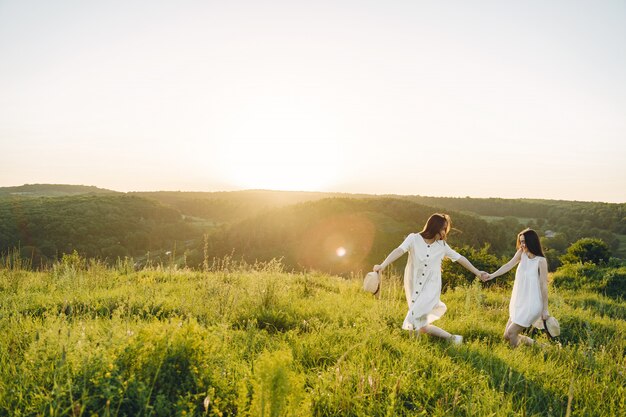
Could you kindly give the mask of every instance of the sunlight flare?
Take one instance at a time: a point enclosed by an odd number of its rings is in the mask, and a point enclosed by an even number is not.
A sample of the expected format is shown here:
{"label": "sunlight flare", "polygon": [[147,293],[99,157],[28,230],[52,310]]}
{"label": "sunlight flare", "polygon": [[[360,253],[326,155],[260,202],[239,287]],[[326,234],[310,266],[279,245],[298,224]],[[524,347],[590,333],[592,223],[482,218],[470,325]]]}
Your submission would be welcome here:
{"label": "sunlight flare", "polygon": [[336,183],[341,173],[343,155],[334,119],[318,106],[305,103],[293,103],[286,99],[261,97],[238,111],[230,120],[223,121],[220,130],[215,132],[215,164],[221,174],[236,186],[242,188],[288,190],[324,190]]}

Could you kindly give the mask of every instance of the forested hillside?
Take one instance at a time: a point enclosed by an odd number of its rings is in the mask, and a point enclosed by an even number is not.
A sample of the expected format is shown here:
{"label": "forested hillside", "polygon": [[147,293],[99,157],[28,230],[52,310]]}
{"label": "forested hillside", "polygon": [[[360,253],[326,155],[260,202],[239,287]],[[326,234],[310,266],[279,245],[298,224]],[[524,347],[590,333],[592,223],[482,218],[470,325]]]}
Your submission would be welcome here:
{"label": "forested hillside", "polygon": [[47,198],[25,198],[17,197],[0,199],[0,233],[1,251],[6,252],[11,249],[19,247],[23,256],[32,260],[34,267],[49,260],[56,260],[64,253],[78,251],[81,255],[114,261],[119,257],[130,256],[144,256],[149,251],[174,247],[176,241],[182,241],[197,238],[197,231],[184,221],[182,215],[176,210],[147,199],[121,194],[117,195],[88,195]]}
{"label": "forested hillside", "polygon": [[[249,261],[260,260],[265,261],[279,257],[286,266],[299,269],[318,269],[335,273],[345,273],[369,268],[375,263],[381,262],[387,254],[401,243],[408,233],[420,231],[427,218],[437,209],[408,201],[388,198],[366,199],[331,198],[313,202],[308,202],[273,210],[221,229],[210,235],[207,244],[208,253],[220,257],[233,253]],[[450,244],[456,247],[469,246],[477,249],[490,244],[490,250],[497,254],[514,254],[514,238],[522,225],[503,222],[487,222],[475,216],[452,212],[454,229],[449,238]],[[188,258],[188,262],[197,263],[202,259],[202,248],[198,246]]]}
{"label": "forested hillside", "polygon": [[406,196],[397,198],[403,198],[423,204],[454,210],[473,213],[483,216],[499,218],[513,217],[521,219],[530,219],[525,223],[534,228],[540,230],[549,230],[561,236],[551,243],[560,250],[565,248],[570,243],[580,238],[593,236],[601,238],[611,246],[614,250],[618,250],[620,244],[618,235],[626,234],[626,204],[620,204],[553,200],[507,199],[491,198],[485,199]]}
{"label": "forested hillside", "polygon": [[282,258],[285,265],[291,268],[310,268],[342,273],[353,271],[379,261],[410,232],[419,231],[428,216],[437,210],[452,213],[455,230],[450,236],[450,244],[459,249],[465,246],[476,251],[488,245],[487,252],[499,258],[512,255],[516,233],[528,226],[539,231],[552,270],[556,270],[568,246],[582,237],[600,238],[609,244],[613,256],[626,258],[626,204],[541,200],[453,198],[413,196],[386,196],[258,190],[227,192],[150,192],[122,193],[85,186],[37,184],[0,188],[0,254],[19,247],[23,256],[32,260],[35,266],[76,250],[83,256],[101,258],[113,263],[119,257],[132,257],[140,264],[166,261],[196,267],[213,258],[231,254],[249,261]]}
{"label": "forested hillside", "polygon": [[85,194],[110,194],[118,192],[106,189],[103,189],[93,186],[58,184],[25,184],[25,185],[10,187],[0,187],[0,198],[11,196],[47,197],[56,196],[63,196]]}
{"label": "forested hillside", "polygon": [[131,194],[152,199],[175,208],[185,215],[197,217],[220,223],[228,222],[229,223],[236,222],[275,208],[332,197],[364,198],[373,196],[333,193],[311,192],[289,192],[266,190],[248,190],[246,191],[222,192],[173,192],[169,191],[155,192],[135,192]]}

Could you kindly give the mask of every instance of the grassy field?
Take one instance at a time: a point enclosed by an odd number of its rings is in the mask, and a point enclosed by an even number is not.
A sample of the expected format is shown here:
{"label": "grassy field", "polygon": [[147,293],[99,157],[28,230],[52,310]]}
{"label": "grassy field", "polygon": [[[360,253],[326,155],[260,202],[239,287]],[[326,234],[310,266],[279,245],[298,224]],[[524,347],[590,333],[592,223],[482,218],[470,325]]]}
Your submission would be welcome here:
{"label": "grassy field", "polygon": [[625,415],[626,304],[591,293],[563,293],[550,289],[551,311],[563,325],[559,345],[537,335],[547,346],[510,349],[500,338],[507,318],[509,290],[482,287],[480,283],[443,294],[449,312],[437,324],[465,337],[466,344],[455,346],[425,336],[413,338],[399,328],[406,310],[399,277],[386,277],[380,301],[361,291],[360,279],[348,280],[322,274],[292,274],[283,272],[279,262],[244,268],[225,261],[206,272],[181,271],[163,267],[134,271],[130,263],[120,262],[115,269],[71,258],[46,272],[28,272],[15,267],[0,269],[0,416],[138,416],[229,415],[276,416],[372,416],[425,415],[497,416],[501,415],[608,416]]}

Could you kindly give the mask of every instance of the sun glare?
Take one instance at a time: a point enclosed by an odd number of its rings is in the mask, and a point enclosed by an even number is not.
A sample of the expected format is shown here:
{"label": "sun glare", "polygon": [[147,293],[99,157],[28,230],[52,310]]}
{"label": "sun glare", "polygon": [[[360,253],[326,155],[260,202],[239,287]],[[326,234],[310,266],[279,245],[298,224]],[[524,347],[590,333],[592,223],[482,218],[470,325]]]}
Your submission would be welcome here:
{"label": "sun glare", "polygon": [[302,103],[279,103],[271,100],[261,101],[237,112],[237,118],[223,122],[220,131],[216,132],[217,145],[215,163],[224,179],[239,187],[284,190],[323,191],[337,182],[342,164],[340,158],[343,153],[339,148],[336,129],[332,118],[323,111]]}
{"label": "sun glare", "polygon": [[338,257],[342,257],[346,255],[347,252],[345,248],[344,247],[340,247],[336,249],[336,253]]}

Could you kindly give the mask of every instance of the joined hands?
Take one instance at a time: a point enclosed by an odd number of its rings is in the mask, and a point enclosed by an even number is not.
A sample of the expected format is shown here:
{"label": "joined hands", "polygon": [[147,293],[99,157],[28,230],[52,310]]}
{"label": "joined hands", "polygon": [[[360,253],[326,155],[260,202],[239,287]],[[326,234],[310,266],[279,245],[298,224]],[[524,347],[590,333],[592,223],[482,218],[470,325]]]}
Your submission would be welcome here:
{"label": "joined hands", "polygon": [[480,271],[480,273],[479,277],[482,282],[485,282],[493,278],[489,273],[482,271]]}

